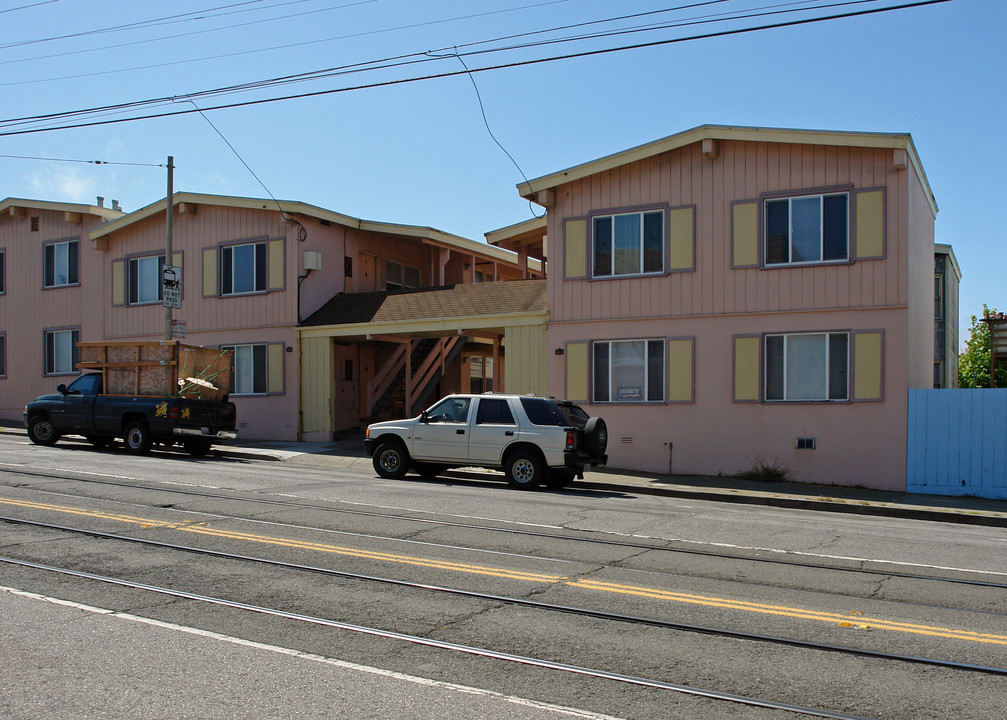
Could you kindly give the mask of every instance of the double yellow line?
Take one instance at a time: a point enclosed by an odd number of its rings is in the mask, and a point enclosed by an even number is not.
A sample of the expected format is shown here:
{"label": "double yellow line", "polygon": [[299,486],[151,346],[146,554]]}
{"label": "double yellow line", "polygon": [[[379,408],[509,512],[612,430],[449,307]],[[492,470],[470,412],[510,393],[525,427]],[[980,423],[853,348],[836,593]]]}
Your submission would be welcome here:
{"label": "double yellow line", "polygon": [[658,600],[814,621],[849,628],[886,630],[988,644],[1007,645],[1007,636],[885,620],[866,617],[856,611],[847,615],[783,606],[668,591],[652,588],[582,579],[574,580],[564,576],[524,572],[501,568],[444,561],[397,554],[362,550],[321,543],[301,541],[249,533],[214,529],[195,521],[172,523],[127,515],[42,503],[0,498],[0,504],[127,523],[147,528],[169,529],[219,538],[320,552],[376,561],[401,564],[508,579],[544,583],[562,583],[566,586],[595,591],[642,597]]}

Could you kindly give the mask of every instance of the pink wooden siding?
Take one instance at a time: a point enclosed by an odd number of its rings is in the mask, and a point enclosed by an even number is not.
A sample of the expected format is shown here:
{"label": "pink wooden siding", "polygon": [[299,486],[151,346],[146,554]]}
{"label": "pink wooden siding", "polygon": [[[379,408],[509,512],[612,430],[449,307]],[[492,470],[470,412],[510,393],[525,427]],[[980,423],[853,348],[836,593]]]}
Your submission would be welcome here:
{"label": "pink wooden siding", "polygon": [[[723,141],[718,159],[706,160],[698,143],[578,180],[557,189],[557,205],[550,213],[549,238],[562,238],[562,220],[601,211],[665,203],[673,207],[696,204],[696,272],[675,273],[660,277],[595,281],[563,281],[562,272],[549,273],[551,321],[637,317],[714,315],[740,313],[898,306],[908,303],[908,282],[905,252],[909,171],[897,171],[892,165],[892,150]],[[853,184],[854,190],[887,187],[887,258],[836,265],[799,268],[731,268],[731,202],[758,199],[762,193],[827,187]],[[562,263],[563,256],[558,247],[550,253],[554,266]],[[855,238],[851,222],[851,253]]]}

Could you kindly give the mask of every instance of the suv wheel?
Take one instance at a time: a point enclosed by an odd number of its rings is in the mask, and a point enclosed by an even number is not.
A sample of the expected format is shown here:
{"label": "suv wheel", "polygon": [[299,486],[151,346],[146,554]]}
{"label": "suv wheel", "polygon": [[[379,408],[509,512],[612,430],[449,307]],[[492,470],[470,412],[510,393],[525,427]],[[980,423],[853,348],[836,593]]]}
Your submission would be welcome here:
{"label": "suv wheel", "polygon": [[532,489],[539,485],[544,478],[545,472],[544,464],[538,454],[529,450],[518,450],[510,455],[505,462],[504,469],[507,481],[511,486],[522,489]]}
{"label": "suv wheel", "polygon": [[373,468],[381,477],[391,479],[401,479],[405,474],[408,467],[408,457],[404,448],[398,443],[387,442],[378,446],[374,454],[372,462]]}

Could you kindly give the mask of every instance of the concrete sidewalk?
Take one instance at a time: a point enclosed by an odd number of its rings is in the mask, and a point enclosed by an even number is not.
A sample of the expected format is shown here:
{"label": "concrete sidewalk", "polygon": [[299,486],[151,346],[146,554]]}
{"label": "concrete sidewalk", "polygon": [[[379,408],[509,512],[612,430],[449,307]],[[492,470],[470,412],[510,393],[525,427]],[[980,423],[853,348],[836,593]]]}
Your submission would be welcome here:
{"label": "concrete sidewalk", "polygon": [[[627,471],[611,468],[600,468],[585,473],[585,479],[575,481],[567,491],[585,490],[629,494],[644,494],[828,511],[992,526],[1007,527],[1007,500],[993,500],[971,497],[917,494],[866,489],[862,487],[758,482],[727,476],[660,475]],[[237,443],[216,447],[224,456],[246,456],[316,466],[371,468],[371,459],[364,453],[361,433],[344,433],[331,442],[314,443],[290,442]],[[457,469],[446,472],[445,477],[484,479],[488,471],[477,469]],[[502,481],[502,474],[493,474]]]}

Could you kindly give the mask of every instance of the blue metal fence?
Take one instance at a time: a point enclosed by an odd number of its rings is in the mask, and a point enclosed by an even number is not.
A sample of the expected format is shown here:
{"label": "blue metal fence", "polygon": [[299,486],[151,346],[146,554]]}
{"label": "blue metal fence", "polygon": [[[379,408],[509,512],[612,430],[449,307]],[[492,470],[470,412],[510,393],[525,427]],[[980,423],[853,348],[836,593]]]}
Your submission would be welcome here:
{"label": "blue metal fence", "polygon": [[986,498],[1007,499],[1007,389],[982,389],[978,390],[910,390],[908,407],[907,492],[949,495],[967,495]]}

